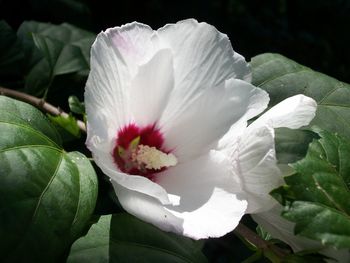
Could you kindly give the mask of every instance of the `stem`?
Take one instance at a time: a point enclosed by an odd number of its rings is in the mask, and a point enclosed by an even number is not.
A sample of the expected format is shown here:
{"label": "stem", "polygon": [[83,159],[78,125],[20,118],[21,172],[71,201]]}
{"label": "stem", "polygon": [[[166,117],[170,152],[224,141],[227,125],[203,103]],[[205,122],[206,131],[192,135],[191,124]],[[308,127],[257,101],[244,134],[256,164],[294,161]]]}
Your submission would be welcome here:
{"label": "stem", "polygon": [[[10,97],[26,102],[50,114],[57,116],[61,116],[66,118],[70,115],[63,111],[59,108],[52,105],[48,103],[43,99],[38,98],[27,94],[22,92],[17,91],[5,88],[0,86],[0,95],[4,95]],[[86,134],[86,127],[85,123],[79,120],[77,120],[77,124],[81,131],[85,132]]]}
{"label": "stem", "polygon": [[283,250],[267,241],[264,240],[254,232],[250,229],[241,223],[239,223],[239,225],[235,228],[234,232],[240,236],[244,238],[258,248],[265,252],[266,251],[271,251],[277,256],[281,259],[285,257],[288,253],[287,253]]}

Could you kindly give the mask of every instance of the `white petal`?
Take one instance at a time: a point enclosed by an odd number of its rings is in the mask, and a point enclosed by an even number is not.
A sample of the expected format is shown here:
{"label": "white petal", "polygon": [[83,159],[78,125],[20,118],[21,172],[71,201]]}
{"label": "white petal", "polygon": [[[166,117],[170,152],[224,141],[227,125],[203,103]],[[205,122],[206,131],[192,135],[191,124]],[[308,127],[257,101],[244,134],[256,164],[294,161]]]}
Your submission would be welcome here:
{"label": "white petal", "polygon": [[130,106],[136,123],[141,126],[146,126],[155,123],[159,120],[162,113],[169,99],[169,96],[174,86],[174,74],[172,52],[168,49],[162,49],[155,54],[147,63],[142,65],[138,68],[138,72],[136,76],[132,81],[130,88]]}
{"label": "white petal", "polygon": [[[236,199],[236,197],[232,197],[225,210],[221,202],[227,200],[227,194],[219,189],[215,189],[210,200],[202,207],[195,211],[191,212],[180,213],[164,206],[157,200],[141,193],[128,190],[117,184],[112,182],[120,203],[127,212],[143,220],[152,224],[165,231],[169,231],[195,239],[200,239],[210,237],[219,237],[234,229],[243,215],[246,207],[246,202]],[[235,207],[235,212],[232,212],[232,207]]]}
{"label": "white petal", "polygon": [[[130,101],[138,102],[137,98],[133,97],[138,93],[139,88],[141,94],[147,88],[151,93],[159,91],[159,85],[172,82],[172,64],[169,60],[169,55],[162,52],[156,56],[160,49],[156,33],[149,26],[136,22],[119,27],[111,28],[99,34],[91,48],[91,71],[86,85],[85,94],[87,117],[88,134],[87,145],[93,136],[97,136],[104,141],[110,140],[115,137],[118,130],[125,125],[133,121],[132,107],[135,106]],[[169,72],[167,76],[155,79],[154,83],[144,82],[148,87],[140,87],[139,83],[145,73],[150,73],[148,66],[153,67],[157,60],[163,67],[167,66],[162,73]],[[158,88],[150,91],[155,83]],[[139,73],[138,77],[134,80],[135,76]],[[150,65],[145,65],[149,62]]]}
{"label": "white petal", "polygon": [[171,95],[171,99],[163,115],[164,120],[172,121],[181,117],[184,113],[188,111],[188,107],[196,103],[201,104],[196,100],[200,100],[209,89],[213,89],[224,86],[225,81],[231,78],[240,79],[249,79],[250,71],[248,64],[245,62],[243,57],[235,53],[227,36],[219,32],[212,26],[205,23],[199,23],[195,20],[191,19],[178,22],[177,24],[170,24],[158,30],[158,34],[162,47],[169,48],[173,51],[174,59],[174,66],[175,86]]}
{"label": "white petal", "polygon": [[139,218],[144,221],[148,222],[156,226],[165,231],[169,231],[181,234],[183,231],[183,220],[175,216],[166,209],[158,200],[151,197],[143,194],[139,192],[129,190],[125,188],[113,181],[112,183],[119,201],[125,210],[131,214]]}
{"label": "white petal", "polygon": [[139,66],[147,62],[158,51],[156,38],[153,34],[153,30],[146,25],[134,22],[121,27],[112,28],[100,33],[92,46],[91,53],[91,69],[85,90],[85,100],[87,116],[87,145],[91,151],[94,143],[97,148],[99,143],[104,144],[112,144],[119,129],[132,121],[132,114],[130,110],[129,94],[130,84],[137,72]]}
{"label": "white petal", "polygon": [[[164,204],[170,203],[167,193],[158,185],[143,177],[137,176],[132,176],[119,172],[111,154],[115,145],[115,140],[119,129],[134,120],[134,115],[142,121],[146,121],[141,109],[152,118],[156,114],[160,114],[163,101],[165,97],[158,94],[161,85],[166,95],[167,87],[171,90],[173,78],[171,54],[169,50],[158,50],[156,44],[157,40],[149,26],[137,23],[133,23],[121,27],[113,28],[99,34],[92,47],[91,54],[91,71],[86,86],[85,99],[87,111],[87,124],[88,132],[87,145],[92,152],[95,160],[104,173],[123,186],[131,190],[138,191],[155,198]],[[164,70],[163,74],[157,78],[146,74],[154,74],[154,70],[160,70],[160,67]],[[146,105],[139,101],[143,93],[143,98],[148,99]],[[137,107],[133,103],[142,103],[143,107]],[[149,91],[150,95],[146,97],[145,89]],[[151,101],[151,95],[159,99]],[[146,86],[142,87],[142,81]]]}
{"label": "white petal", "polygon": [[[274,132],[273,128],[283,127],[298,128],[309,123],[315,115],[316,103],[312,99],[302,95],[298,95],[287,99],[275,106],[265,113],[250,125],[247,128],[240,138],[240,142],[237,147],[239,152],[237,162],[240,168],[243,184],[247,194],[248,206],[247,213],[257,213],[265,211],[269,209],[273,203],[269,192],[283,183],[281,172],[278,167],[276,158],[274,136]],[[236,156],[231,156],[231,160],[235,161]]]}
{"label": "white petal", "polygon": [[235,79],[230,79],[225,82],[225,84],[205,90],[199,98],[191,104],[183,106],[186,108],[177,108],[175,118],[171,118],[165,111],[160,121],[160,125],[165,138],[166,147],[174,150],[174,153],[180,161],[191,159],[215,147],[219,139],[229,130],[230,126],[239,120],[244,116],[250,118],[261,112],[267,106],[268,100],[268,96],[266,92],[246,82]]}
{"label": "white petal", "polygon": [[247,195],[248,205],[247,213],[256,213],[270,209],[273,203],[273,198],[268,194],[271,190],[283,184],[281,173],[277,166],[274,141],[274,130],[266,126],[264,126],[254,129],[246,129],[245,133],[240,138],[238,146],[238,155],[230,157],[233,161],[238,158],[237,162],[239,166],[241,178],[245,190]]}
{"label": "white petal", "polygon": [[285,127],[293,129],[297,129],[303,126],[308,125],[315,116],[317,104],[314,100],[306,96],[302,95],[296,95],[291,97],[284,100],[273,107],[256,120],[252,125],[254,127],[267,124],[274,128]]}
{"label": "white petal", "polygon": [[231,43],[226,35],[220,32],[214,27],[206,23],[199,23],[193,19],[180,21],[175,24],[168,24],[162,28],[158,29],[158,34],[161,44],[172,49],[174,53],[174,61],[176,73],[175,78],[179,80],[178,87],[186,87],[184,91],[191,93],[196,90],[202,89],[201,84],[209,87],[214,86],[230,78],[249,80],[251,72],[249,66],[241,55],[233,51]]}
{"label": "white petal", "polygon": [[217,149],[222,152],[227,156],[233,156],[234,152],[238,150],[238,145],[240,136],[244,133],[247,126],[247,120],[244,115],[242,118],[237,121],[232,125],[227,133],[219,140],[218,144]]}
{"label": "white petal", "polygon": [[183,235],[196,239],[221,236],[231,231],[236,227],[244,213],[248,203],[239,196],[240,188],[240,184],[237,177],[223,154],[212,150],[209,155],[204,156],[190,162],[184,163],[166,171],[165,173],[159,176],[156,180],[168,193],[180,197],[180,202],[178,206],[166,205],[167,209],[176,216],[183,219]]}
{"label": "white petal", "polygon": [[[120,58],[114,49],[110,39],[104,33],[100,33],[92,46],[91,53],[91,70],[85,88],[85,99],[87,118],[87,145],[90,145],[91,140],[107,142],[111,140],[121,126],[128,122],[128,117],[129,113],[128,106],[128,100],[126,91],[127,75],[127,68],[120,62]],[[93,139],[94,136],[98,138]]]}
{"label": "white petal", "polygon": [[138,66],[147,63],[154,55],[160,48],[158,39],[155,31],[154,31],[147,25],[137,22],[133,22],[128,24],[118,27],[108,29],[104,34],[109,38],[113,47],[118,55],[120,59],[120,63],[124,63],[128,68],[129,72],[133,78],[136,74]]}
{"label": "white petal", "polygon": [[157,200],[163,204],[171,204],[171,202],[166,191],[162,187],[146,178],[142,176],[130,175],[113,170],[109,170],[107,173],[111,179],[112,182],[115,182],[129,190],[136,191],[145,195],[152,197]]}
{"label": "white petal", "polygon": [[180,208],[173,210],[169,208],[170,212],[184,220],[183,225],[183,235],[190,237],[197,240],[200,239],[212,237],[220,237],[232,231],[238,224],[245,212],[247,205],[247,201],[240,198],[236,194],[231,194],[220,188],[214,188],[212,194],[205,204],[196,210],[189,212],[179,212]]}

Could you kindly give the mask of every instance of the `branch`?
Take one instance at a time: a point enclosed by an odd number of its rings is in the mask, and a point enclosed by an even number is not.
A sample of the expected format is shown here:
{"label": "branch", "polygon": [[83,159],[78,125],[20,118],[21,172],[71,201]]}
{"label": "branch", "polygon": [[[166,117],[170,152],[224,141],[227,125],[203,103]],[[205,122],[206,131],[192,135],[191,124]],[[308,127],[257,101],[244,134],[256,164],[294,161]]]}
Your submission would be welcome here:
{"label": "branch", "polygon": [[275,255],[279,257],[280,259],[285,257],[288,253],[287,253],[283,250],[267,241],[264,240],[254,232],[250,229],[241,223],[239,223],[239,225],[235,228],[234,232],[248,241],[254,245],[258,248],[264,251],[268,251],[268,250],[272,251]]}
{"label": "branch", "polygon": [[[52,105],[48,103],[43,99],[38,98],[27,94],[22,92],[17,91],[5,88],[0,86],[0,95],[4,95],[10,97],[26,102],[50,114],[57,116],[61,116],[66,118],[70,115],[63,111],[59,108]],[[80,130],[86,133],[86,127],[85,123],[79,120],[77,120],[77,124]]]}

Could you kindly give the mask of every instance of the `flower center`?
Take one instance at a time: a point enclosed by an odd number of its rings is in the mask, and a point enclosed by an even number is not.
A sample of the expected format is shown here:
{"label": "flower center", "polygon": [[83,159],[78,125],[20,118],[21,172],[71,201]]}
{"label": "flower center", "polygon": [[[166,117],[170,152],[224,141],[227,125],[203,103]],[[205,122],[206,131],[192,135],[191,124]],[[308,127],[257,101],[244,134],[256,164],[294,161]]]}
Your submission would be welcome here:
{"label": "flower center", "polygon": [[130,124],[119,130],[113,154],[114,160],[120,170],[128,174],[141,175],[150,178],[156,173],[163,171],[169,167],[177,165],[177,158],[169,151],[163,148],[163,144],[164,140],[161,132],[157,129],[155,124],[141,128],[134,124]]}

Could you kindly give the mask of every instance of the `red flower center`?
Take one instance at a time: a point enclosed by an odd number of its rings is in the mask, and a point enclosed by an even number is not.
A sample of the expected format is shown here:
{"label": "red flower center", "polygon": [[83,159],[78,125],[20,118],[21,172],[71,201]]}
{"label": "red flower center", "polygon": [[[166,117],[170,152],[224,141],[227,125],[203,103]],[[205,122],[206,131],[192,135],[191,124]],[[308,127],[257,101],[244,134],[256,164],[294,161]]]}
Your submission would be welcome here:
{"label": "red flower center", "polygon": [[176,157],[163,147],[164,139],[159,129],[156,128],[156,124],[151,125],[141,128],[134,124],[129,124],[118,131],[116,142],[113,152],[114,161],[122,172],[134,175],[141,175],[151,179],[154,174],[164,171],[168,167],[176,164]]}

